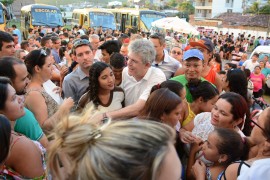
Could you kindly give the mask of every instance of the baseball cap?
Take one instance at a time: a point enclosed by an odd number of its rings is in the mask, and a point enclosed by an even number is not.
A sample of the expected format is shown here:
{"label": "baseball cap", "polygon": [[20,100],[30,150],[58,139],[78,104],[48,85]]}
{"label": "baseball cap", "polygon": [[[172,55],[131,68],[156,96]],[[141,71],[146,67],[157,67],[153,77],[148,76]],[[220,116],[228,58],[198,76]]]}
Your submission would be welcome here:
{"label": "baseball cap", "polygon": [[204,60],[204,58],[203,54],[200,50],[196,49],[191,49],[189,50],[184,53],[183,59],[184,61],[190,58],[198,58],[200,60]]}
{"label": "baseball cap", "polygon": [[192,47],[199,46],[206,49],[211,52],[214,50],[214,46],[211,40],[207,38],[203,38],[198,41],[193,41],[189,43]]}

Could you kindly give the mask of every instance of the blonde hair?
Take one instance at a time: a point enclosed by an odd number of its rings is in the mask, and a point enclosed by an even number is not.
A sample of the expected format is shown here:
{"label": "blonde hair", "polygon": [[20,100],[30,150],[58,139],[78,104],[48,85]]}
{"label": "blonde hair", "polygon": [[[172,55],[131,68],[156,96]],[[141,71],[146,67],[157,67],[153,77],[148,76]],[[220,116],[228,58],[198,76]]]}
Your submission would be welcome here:
{"label": "blonde hair", "polygon": [[80,116],[71,115],[71,116],[65,118],[57,125],[53,134],[55,139],[48,151],[48,161],[49,167],[53,174],[59,177],[59,155],[63,155],[67,161],[67,164],[64,164],[65,170],[72,179],[150,179],[154,180],[159,174],[159,170],[168,151],[168,147],[169,143],[173,143],[175,136],[175,131],[167,125],[152,121],[136,121],[132,120],[118,121],[99,126],[84,119]]}

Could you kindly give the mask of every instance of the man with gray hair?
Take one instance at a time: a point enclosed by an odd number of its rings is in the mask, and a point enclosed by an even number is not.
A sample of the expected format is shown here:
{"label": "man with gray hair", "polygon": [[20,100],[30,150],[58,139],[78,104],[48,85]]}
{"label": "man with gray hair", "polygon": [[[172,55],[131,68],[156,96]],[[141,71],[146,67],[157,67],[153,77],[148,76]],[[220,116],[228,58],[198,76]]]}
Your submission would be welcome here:
{"label": "man with gray hair", "polygon": [[89,40],[91,44],[93,51],[94,57],[94,61],[100,61],[99,57],[101,56],[101,50],[98,49],[100,41],[99,36],[97,34],[93,34],[89,36]]}
{"label": "man with gray hair", "polygon": [[141,110],[144,106],[146,101],[149,97],[151,88],[155,85],[161,83],[166,80],[165,74],[159,69],[151,66],[152,62],[154,61],[156,56],[156,52],[154,47],[152,43],[148,40],[140,39],[141,40],[136,40],[132,42],[129,46],[128,51],[128,58],[127,67],[123,70],[122,75],[122,82],[121,86],[125,93],[125,103],[126,107],[117,111],[105,113],[103,114],[103,118],[108,117],[115,119],[118,118],[129,118],[137,116]]}

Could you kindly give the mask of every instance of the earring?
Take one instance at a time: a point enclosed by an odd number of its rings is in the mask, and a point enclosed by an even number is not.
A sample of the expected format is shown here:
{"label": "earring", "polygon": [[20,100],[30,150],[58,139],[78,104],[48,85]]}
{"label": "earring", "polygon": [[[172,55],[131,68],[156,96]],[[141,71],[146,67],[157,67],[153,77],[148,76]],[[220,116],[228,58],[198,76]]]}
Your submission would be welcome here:
{"label": "earring", "polygon": [[220,158],[218,161],[220,164],[222,162]]}

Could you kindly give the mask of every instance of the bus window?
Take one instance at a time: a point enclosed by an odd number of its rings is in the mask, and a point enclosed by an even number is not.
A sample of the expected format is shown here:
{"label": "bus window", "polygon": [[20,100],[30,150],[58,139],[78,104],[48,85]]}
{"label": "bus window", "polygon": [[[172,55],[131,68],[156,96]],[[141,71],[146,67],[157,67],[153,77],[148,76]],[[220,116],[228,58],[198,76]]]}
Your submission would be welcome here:
{"label": "bus window", "polygon": [[114,30],[116,29],[115,21],[114,16],[113,14],[102,12],[91,12],[89,14],[90,22],[90,24],[91,22],[90,27],[97,27],[102,26],[104,28],[110,28]]}
{"label": "bus window", "polygon": [[145,12],[147,13],[141,13],[140,18],[141,20],[149,31],[151,27],[151,23],[159,19],[164,18],[166,17],[164,13],[164,15],[162,14],[153,13],[149,13]]}
{"label": "bus window", "polygon": [[43,9],[39,8],[41,9],[33,9],[32,12],[32,24],[38,26],[46,25],[49,26],[56,26],[58,25],[63,26],[62,17],[61,13],[56,10],[50,9]]}

